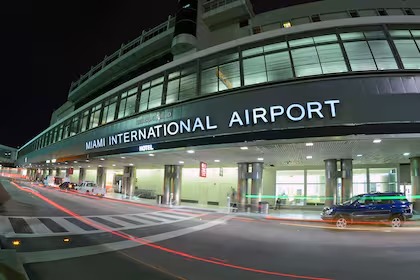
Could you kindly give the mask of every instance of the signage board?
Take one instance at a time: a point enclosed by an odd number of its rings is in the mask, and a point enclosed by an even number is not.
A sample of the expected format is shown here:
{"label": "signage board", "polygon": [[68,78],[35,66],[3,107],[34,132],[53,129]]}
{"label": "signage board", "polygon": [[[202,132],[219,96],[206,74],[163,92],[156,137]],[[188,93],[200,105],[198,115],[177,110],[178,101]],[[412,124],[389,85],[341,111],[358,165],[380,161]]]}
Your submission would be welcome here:
{"label": "signage board", "polygon": [[200,162],[200,172],[199,176],[205,178],[207,177],[207,163],[203,162]]}

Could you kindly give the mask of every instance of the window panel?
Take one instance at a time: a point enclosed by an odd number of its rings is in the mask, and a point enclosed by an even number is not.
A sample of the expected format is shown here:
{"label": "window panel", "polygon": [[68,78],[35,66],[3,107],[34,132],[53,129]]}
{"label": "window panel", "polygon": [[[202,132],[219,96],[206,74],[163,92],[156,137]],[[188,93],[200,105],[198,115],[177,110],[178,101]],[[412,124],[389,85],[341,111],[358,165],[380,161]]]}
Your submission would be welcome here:
{"label": "window panel", "polygon": [[149,90],[146,90],[141,92],[140,101],[140,106],[139,111],[144,111],[148,109]]}
{"label": "window panel", "polygon": [[249,85],[267,82],[267,76],[266,71],[265,60],[264,56],[260,56],[252,58],[248,59],[243,60],[244,76],[245,85]]}
{"label": "window panel", "polygon": [[390,47],[387,41],[385,40],[379,40],[375,41],[370,41],[368,42],[377,65],[378,69],[378,70],[391,69],[398,69],[397,65]]}
{"label": "window panel", "polygon": [[72,122],[70,130],[70,136],[76,135],[78,132],[79,121],[79,117],[78,116],[74,116],[72,120]]}
{"label": "window panel", "polygon": [[179,85],[180,80],[178,79],[168,82],[166,100],[166,104],[170,104],[175,102],[178,101]]}
{"label": "window panel", "polygon": [[350,40],[364,40],[365,38],[363,32],[351,32],[349,33],[344,33],[340,34],[340,36],[343,41]]}
{"label": "window panel", "polygon": [[269,52],[278,50],[287,49],[288,47],[286,42],[280,42],[282,43],[277,43],[264,46],[264,52]]}
{"label": "window panel", "polygon": [[314,41],[312,37],[307,37],[309,38],[305,38],[294,40],[290,40],[289,43],[290,47],[295,47],[309,45],[313,45],[314,43]]}
{"label": "window panel", "polygon": [[267,55],[266,54],[266,59],[267,75],[268,81],[278,81],[285,80],[289,79],[293,77],[293,73],[290,60],[289,52],[280,52],[282,53],[278,53]]}
{"label": "window panel", "polygon": [[246,50],[245,49],[242,53],[242,56],[245,57],[251,56],[263,53],[264,50],[263,47],[256,47],[258,48],[254,48]]}
{"label": "window panel", "polygon": [[57,141],[61,141],[63,132],[63,124],[61,124],[58,131],[58,137],[57,135],[58,139]]}
{"label": "window panel", "polygon": [[331,73],[346,72],[348,71],[344,59],[341,49],[339,44],[332,44],[328,45],[318,46],[316,48],[318,52],[319,58],[321,63],[322,71],[325,74]]}
{"label": "window panel", "polygon": [[127,98],[125,97],[121,97],[119,105],[118,119],[120,119],[124,117],[125,115],[125,110],[127,103]]}
{"label": "window panel", "polygon": [[102,108],[102,104],[100,104],[92,108],[92,111],[90,121],[89,129],[97,127],[99,125],[101,109]]}
{"label": "window panel", "polygon": [[405,69],[420,69],[420,53],[414,40],[394,40],[395,45],[402,60]]}
{"label": "window panel", "polygon": [[201,94],[208,94],[219,91],[218,90],[218,80],[217,76],[218,68],[216,67],[212,67],[201,72]]}
{"label": "window panel", "polygon": [[331,34],[333,35],[326,35],[313,37],[315,43],[317,44],[329,42],[336,42],[337,40],[337,35],[335,34]]}
{"label": "window panel", "polygon": [[218,75],[219,83],[219,91],[235,88],[240,86],[240,76],[239,63],[240,62],[237,61],[230,63],[219,66],[219,70],[217,74]]}
{"label": "window panel", "polygon": [[148,109],[156,108],[157,107],[161,106],[162,99],[163,85],[159,85],[159,86],[152,87],[150,90],[150,96],[149,100]]}
{"label": "window panel", "polygon": [[352,71],[376,70],[376,66],[374,62],[373,58],[368,46],[367,42],[361,41],[362,42],[357,42],[343,43],[350,62],[351,68],[352,66]]}
{"label": "window panel", "polygon": [[179,95],[179,100],[184,100],[192,98],[196,96],[197,94],[196,90],[197,88],[197,79],[196,74],[192,74],[181,78],[180,88]]}
{"label": "window panel", "polygon": [[369,32],[364,32],[365,35],[367,39],[385,39],[385,35],[383,31],[367,31]]}
{"label": "window panel", "polygon": [[317,52],[315,47],[309,47],[305,48],[293,50],[291,52],[295,68],[296,76],[299,77],[314,75],[322,74],[322,72],[319,61]]}
{"label": "window panel", "polygon": [[88,122],[89,114],[89,110],[86,110],[83,114],[81,125],[80,131],[82,132],[86,131]]}
{"label": "window panel", "polygon": [[410,31],[408,30],[391,30],[389,31],[391,36],[395,38],[407,37],[410,38],[411,36]]}
{"label": "window panel", "polygon": [[129,97],[128,96],[127,100],[125,112],[125,117],[133,115],[135,112],[135,107],[136,103],[137,95],[133,95]]}

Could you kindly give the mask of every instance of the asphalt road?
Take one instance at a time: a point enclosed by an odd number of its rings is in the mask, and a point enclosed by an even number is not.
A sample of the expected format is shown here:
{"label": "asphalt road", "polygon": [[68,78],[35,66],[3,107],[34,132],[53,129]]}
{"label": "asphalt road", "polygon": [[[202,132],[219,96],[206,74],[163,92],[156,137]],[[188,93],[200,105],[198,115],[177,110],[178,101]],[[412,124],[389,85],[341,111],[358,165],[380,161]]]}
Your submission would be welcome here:
{"label": "asphalt road", "polygon": [[[10,241],[18,239],[22,244],[16,248],[30,279],[55,279],[122,279],[195,279],[199,280],[228,279],[397,279],[417,279],[420,260],[420,231],[389,231],[386,226],[375,230],[337,230],[308,223],[296,223],[266,220],[258,217],[240,217],[188,209],[162,209],[113,201],[82,197],[49,189],[33,188],[42,196],[75,213],[73,218],[34,194],[25,192],[7,183],[2,183],[12,198],[8,203],[15,201],[25,205],[25,218],[21,213],[14,215],[14,211],[23,211],[9,206],[1,215],[9,217],[17,217],[30,221],[28,225],[35,228],[32,233],[3,232],[2,243],[4,247],[13,248]],[[65,227],[65,232],[54,231],[54,227],[42,218],[50,219]],[[63,223],[67,217],[79,220],[78,226],[69,227],[72,223]],[[41,220],[49,226],[44,229],[34,223],[34,219]],[[90,230],[78,229],[82,224],[96,229]],[[70,242],[63,242],[67,237]]]}

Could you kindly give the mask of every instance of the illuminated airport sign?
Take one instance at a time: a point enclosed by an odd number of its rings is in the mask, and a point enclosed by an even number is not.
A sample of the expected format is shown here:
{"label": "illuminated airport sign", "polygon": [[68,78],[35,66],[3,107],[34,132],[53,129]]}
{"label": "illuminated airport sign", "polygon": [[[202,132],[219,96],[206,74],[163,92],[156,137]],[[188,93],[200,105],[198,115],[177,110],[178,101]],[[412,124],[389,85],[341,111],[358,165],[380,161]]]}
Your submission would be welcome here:
{"label": "illuminated airport sign", "polygon": [[[208,115],[202,117],[198,117],[162,123],[147,127],[132,130],[88,141],[85,144],[86,150],[90,150],[112,146],[118,146],[124,144],[135,143],[145,141],[151,141],[183,134],[192,134],[198,132],[218,131],[220,125],[229,129],[246,127],[251,126],[276,123],[282,118],[290,122],[299,122],[303,120],[323,119],[327,116],[334,119],[337,115],[337,105],[340,104],[340,100],[326,100],[322,102],[315,101],[303,103],[293,103],[287,106],[277,105],[266,107],[257,107],[240,111],[234,111],[230,113],[229,119],[226,119],[224,124],[214,122],[216,117]],[[153,147],[150,145],[139,146],[139,151],[152,151]]]}

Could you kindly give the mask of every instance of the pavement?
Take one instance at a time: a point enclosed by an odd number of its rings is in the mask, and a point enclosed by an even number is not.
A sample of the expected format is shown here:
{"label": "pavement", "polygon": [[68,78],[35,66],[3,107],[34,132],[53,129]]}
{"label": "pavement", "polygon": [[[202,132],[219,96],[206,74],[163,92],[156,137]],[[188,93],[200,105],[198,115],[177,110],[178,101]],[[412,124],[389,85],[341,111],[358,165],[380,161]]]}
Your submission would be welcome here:
{"label": "pavement", "polygon": [[[418,278],[418,265],[420,261],[420,232],[399,230],[394,232],[385,226],[366,230],[341,230],[318,223],[309,222],[313,217],[319,219],[319,211],[279,209],[270,211],[269,215],[249,213],[229,214],[224,209],[196,208],[189,205],[178,207],[160,207],[152,203],[136,202],[118,198],[108,199],[78,195],[53,189],[20,183],[16,186],[0,179],[10,198],[0,214],[0,242],[3,249],[14,250],[30,280],[119,279],[186,279],[190,280],[239,279],[250,280],[263,279],[385,279]],[[12,241],[20,241],[20,246],[14,246]]]}

